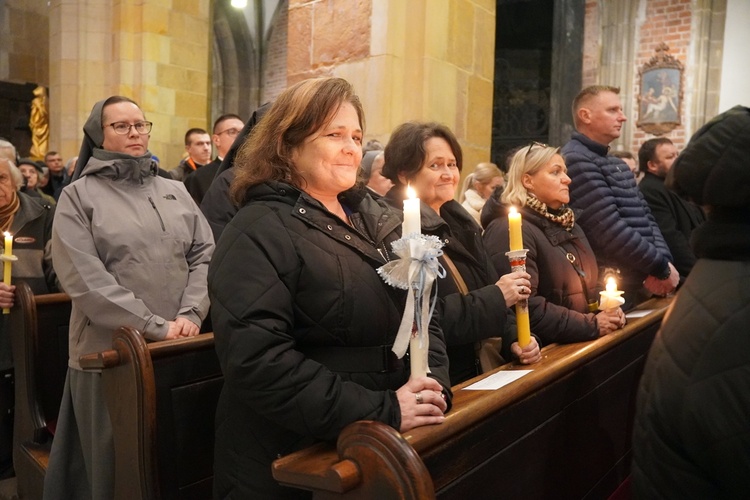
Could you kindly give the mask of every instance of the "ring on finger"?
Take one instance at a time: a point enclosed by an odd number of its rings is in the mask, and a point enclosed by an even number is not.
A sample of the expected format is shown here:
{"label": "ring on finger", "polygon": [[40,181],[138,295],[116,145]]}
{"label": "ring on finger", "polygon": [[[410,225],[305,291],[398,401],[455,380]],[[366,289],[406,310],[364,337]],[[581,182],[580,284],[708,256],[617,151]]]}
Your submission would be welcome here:
{"label": "ring on finger", "polygon": [[416,394],[415,392],[415,397],[417,404],[422,404],[423,402],[423,400],[421,392],[417,392]]}

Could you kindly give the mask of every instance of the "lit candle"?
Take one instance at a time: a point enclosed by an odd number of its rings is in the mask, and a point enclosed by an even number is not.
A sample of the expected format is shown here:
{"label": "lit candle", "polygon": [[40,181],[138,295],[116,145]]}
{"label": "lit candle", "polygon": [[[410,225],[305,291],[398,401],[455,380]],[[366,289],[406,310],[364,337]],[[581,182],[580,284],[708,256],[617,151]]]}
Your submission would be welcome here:
{"label": "lit candle", "polygon": [[[10,259],[4,259],[4,274],[3,281],[5,285],[10,286],[11,284],[11,272],[12,264]],[[3,233],[5,237],[4,246],[4,256],[8,257],[12,256],[12,250],[13,236],[8,232]],[[7,308],[3,308],[3,314],[9,314],[10,310]]]}
{"label": "lit candle", "polygon": [[624,292],[617,290],[617,284],[614,278],[611,275],[607,280],[605,287],[605,290],[600,292],[600,299],[599,310],[611,310],[621,306],[624,302],[624,300],[621,296]]}
{"label": "lit candle", "polygon": [[402,228],[402,238],[414,233],[421,234],[420,201],[416,196],[416,191],[408,185],[407,190],[407,197],[404,201],[404,216]]}
{"label": "lit candle", "polygon": [[515,207],[511,207],[508,214],[510,239],[510,251],[520,250],[523,249],[522,232],[521,223],[522,225],[521,215]]}

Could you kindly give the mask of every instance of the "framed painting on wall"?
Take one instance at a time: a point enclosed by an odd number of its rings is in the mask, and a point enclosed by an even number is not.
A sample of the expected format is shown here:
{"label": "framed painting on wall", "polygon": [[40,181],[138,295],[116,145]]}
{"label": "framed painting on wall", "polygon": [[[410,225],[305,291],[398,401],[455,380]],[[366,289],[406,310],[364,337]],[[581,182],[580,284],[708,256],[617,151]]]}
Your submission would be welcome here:
{"label": "framed painting on wall", "polygon": [[662,42],[656,49],[656,55],[643,66],[639,72],[640,91],[638,96],[639,106],[639,116],[636,126],[646,132],[658,136],[669,132],[681,124],[681,110],[683,95],[683,78],[684,68],[681,62],[669,54],[669,47]]}

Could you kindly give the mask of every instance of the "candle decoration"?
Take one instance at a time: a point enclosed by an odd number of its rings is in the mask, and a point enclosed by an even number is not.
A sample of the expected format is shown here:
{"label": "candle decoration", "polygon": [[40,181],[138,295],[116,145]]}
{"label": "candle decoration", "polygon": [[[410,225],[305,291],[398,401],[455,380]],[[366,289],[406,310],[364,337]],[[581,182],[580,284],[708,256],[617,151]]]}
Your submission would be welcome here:
{"label": "candle decoration", "polygon": [[605,290],[600,292],[600,296],[599,309],[603,311],[610,311],[623,305],[625,301],[621,295],[625,292],[617,290],[617,284],[614,278],[610,276],[607,280]]}
{"label": "candle decoration", "polygon": [[391,261],[376,270],[388,285],[408,291],[404,314],[392,350],[400,360],[409,348],[411,377],[423,377],[430,371],[428,364],[429,340],[429,324],[437,299],[435,279],[445,277],[445,271],[437,259],[442,253],[443,242],[435,236],[421,235],[420,202],[412,188],[408,187],[407,192],[408,198],[404,200],[404,221],[402,227],[402,237],[392,243],[393,252],[400,258]]}
{"label": "candle decoration", "polygon": [[[11,286],[12,280],[11,281],[12,269],[12,262],[17,261],[17,257],[12,254],[13,236],[8,232],[4,232],[4,252],[0,255],[0,259],[3,260],[3,268],[4,272],[3,279],[4,284]],[[10,310],[9,308],[3,308],[3,314],[9,314]]]}

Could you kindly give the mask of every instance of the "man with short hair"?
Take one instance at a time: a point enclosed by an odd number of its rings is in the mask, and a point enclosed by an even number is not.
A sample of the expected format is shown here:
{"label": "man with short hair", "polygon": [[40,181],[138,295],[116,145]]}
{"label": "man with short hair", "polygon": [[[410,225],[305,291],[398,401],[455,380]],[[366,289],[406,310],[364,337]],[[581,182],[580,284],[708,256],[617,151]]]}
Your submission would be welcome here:
{"label": "man with short hair", "polygon": [[18,161],[16,148],[12,143],[4,139],[0,138],[0,158],[4,158],[15,163]]}
{"label": "man with short hair", "polygon": [[705,221],[705,214],[699,206],[685,200],[665,187],[665,179],[678,155],[678,150],[669,138],[655,138],[644,142],[639,151],[639,163],[643,166],[644,176],[639,187],[650,208],[674,259],[674,264],[683,280],[688,275],[696,261],[696,257],[689,243],[692,231]]}
{"label": "man with short hair", "polygon": [[179,165],[170,172],[175,180],[184,181],[188,174],[199,169],[211,161],[211,140],[206,130],[199,128],[190,128],[185,135],[185,149],[188,155],[186,158],[181,161]]}
{"label": "man with short hair", "polygon": [[620,136],[625,117],[619,95],[619,88],[599,85],[585,88],[574,98],[573,115],[576,130],[571,139],[561,150],[571,179],[570,190],[571,206],[581,211],[576,220],[584,230],[601,266],[619,269],[621,279],[619,288],[625,291],[626,306],[646,298],[649,293],[642,293],[642,283],[651,294],[664,295],[673,291],[679,282],[679,275],[671,262],[672,258],[669,249],[647,204],[638,190],[632,172],[622,160],[608,154],[609,144]]}
{"label": "man with short hair", "polygon": [[43,192],[53,197],[56,201],[58,200],[64,185],[64,165],[62,156],[57,151],[50,151],[45,154],[44,161],[45,165],[48,169],[49,177],[47,184],[42,187]]}
{"label": "man with short hair", "polygon": [[186,188],[198,205],[200,205],[205,194],[208,190],[224,158],[237,137],[244,126],[243,120],[237,114],[224,114],[214,121],[212,140],[217,152],[217,156],[212,162],[197,170],[188,174],[184,180]]}

